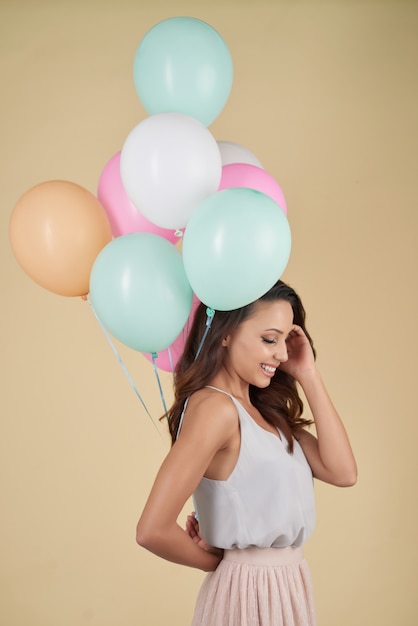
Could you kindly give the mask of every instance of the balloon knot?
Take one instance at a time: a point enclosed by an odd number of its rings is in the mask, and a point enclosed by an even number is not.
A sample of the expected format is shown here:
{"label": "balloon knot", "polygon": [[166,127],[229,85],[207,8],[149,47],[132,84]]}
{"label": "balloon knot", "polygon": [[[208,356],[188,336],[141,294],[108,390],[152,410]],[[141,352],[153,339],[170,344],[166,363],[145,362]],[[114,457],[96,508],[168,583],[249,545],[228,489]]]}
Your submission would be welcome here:
{"label": "balloon knot", "polygon": [[208,307],[206,310],[207,317],[206,322],[206,326],[210,328],[215,312],[216,311],[212,308]]}

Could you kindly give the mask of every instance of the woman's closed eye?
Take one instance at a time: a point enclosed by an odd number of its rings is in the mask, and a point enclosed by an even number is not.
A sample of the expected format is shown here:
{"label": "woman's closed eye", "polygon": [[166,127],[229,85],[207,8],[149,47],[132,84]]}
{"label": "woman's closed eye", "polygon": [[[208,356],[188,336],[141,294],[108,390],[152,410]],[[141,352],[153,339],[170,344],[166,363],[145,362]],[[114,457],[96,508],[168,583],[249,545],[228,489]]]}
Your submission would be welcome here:
{"label": "woman's closed eye", "polygon": [[276,340],[274,339],[269,339],[265,337],[262,337],[262,341],[268,344],[272,344],[276,343]]}

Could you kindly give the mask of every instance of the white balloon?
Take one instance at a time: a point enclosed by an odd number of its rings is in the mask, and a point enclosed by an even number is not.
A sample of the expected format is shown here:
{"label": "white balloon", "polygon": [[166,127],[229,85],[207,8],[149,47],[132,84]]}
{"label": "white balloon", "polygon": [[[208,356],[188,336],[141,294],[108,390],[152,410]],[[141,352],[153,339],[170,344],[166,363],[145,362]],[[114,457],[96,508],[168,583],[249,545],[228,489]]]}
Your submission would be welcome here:
{"label": "white balloon", "polygon": [[185,227],[195,208],[205,199],[218,190],[222,171],[222,160],[217,142],[206,126],[195,118],[178,113],[153,114],[141,122],[132,130],[126,139],[121,151],[120,167],[122,183],[128,196],[136,208],[150,221],[160,227],[178,229]]}
{"label": "white balloon", "polygon": [[246,148],[237,143],[226,141],[218,141],[218,145],[221,155],[223,166],[235,163],[243,163],[252,165],[263,168],[262,164],[254,154]]}

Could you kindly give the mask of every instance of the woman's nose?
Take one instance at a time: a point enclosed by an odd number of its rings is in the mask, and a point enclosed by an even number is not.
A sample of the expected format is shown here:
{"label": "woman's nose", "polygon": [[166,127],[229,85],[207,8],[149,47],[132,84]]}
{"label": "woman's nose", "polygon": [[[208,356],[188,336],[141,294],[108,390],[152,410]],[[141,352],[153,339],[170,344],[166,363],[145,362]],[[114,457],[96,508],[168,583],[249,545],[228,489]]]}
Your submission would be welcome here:
{"label": "woman's nose", "polygon": [[282,343],[284,344],[278,344],[276,348],[275,355],[275,359],[279,361],[280,362],[286,362],[288,359],[288,352],[286,343]]}

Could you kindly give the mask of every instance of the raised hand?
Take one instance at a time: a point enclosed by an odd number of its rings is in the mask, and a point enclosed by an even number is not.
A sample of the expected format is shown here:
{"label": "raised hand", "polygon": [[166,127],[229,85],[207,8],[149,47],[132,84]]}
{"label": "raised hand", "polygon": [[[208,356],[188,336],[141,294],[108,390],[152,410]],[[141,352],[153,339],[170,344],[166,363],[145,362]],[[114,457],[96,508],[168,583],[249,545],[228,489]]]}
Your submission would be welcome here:
{"label": "raised hand", "polygon": [[313,351],[308,339],[300,326],[294,325],[286,341],[288,356],[288,360],[280,364],[280,369],[291,375],[297,380],[306,372],[315,368],[315,363]]}

